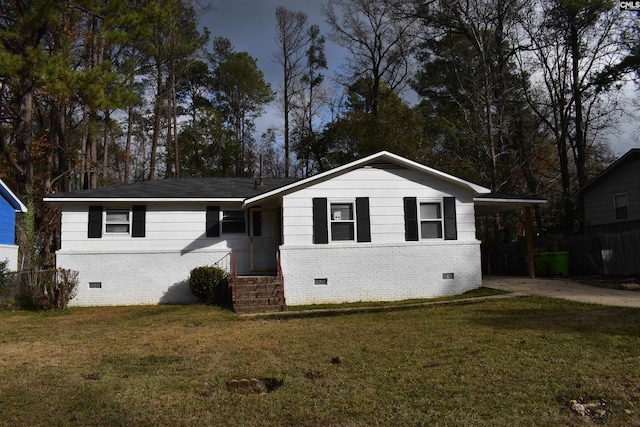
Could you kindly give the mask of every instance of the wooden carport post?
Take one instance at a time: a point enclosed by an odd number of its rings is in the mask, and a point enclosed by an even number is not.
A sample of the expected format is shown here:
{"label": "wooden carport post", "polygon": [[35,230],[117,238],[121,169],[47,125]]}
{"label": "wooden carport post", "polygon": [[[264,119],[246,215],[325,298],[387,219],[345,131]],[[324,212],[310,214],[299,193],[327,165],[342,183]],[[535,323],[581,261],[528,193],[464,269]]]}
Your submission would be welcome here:
{"label": "wooden carport post", "polygon": [[530,206],[525,206],[525,230],[527,246],[527,252],[529,275],[530,278],[535,278],[535,268],[533,246],[533,218]]}

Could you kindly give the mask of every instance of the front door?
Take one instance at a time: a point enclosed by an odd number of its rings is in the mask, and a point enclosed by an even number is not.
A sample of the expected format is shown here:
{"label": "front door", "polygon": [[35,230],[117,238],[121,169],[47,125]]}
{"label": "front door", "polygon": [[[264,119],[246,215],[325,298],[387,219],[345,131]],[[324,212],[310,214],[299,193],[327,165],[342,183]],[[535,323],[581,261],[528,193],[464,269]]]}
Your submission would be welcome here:
{"label": "front door", "polygon": [[259,208],[252,208],[249,212],[250,238],[250,252],[251,270],[257,272],[276,272],[277,268],[276,254],[278,246],[279,236],[279,225],[278,211],[272,210],[263,210]]}

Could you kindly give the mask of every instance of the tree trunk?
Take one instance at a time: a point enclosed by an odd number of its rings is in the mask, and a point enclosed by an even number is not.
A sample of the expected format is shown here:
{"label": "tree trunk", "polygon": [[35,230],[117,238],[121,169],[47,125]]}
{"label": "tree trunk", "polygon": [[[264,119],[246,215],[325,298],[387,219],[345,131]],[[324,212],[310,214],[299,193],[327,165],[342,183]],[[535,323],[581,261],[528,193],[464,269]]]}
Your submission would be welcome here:
{"label": "tree trunk", "polygon": [[236,171],[236,176],[240,177],[243,173],[244,163],[244,145],[243,141],[241,124],[240,111],[236,111],[235,118],[235,134],[237,146]]}
{"label": "tree trunk", "polygon": [[129,105],[128,109],[127,128],[127,133],[125,147],[124,172],[124,183],[129,183],[130,175],[130,167],[131,149],[131,145],[133,133],[133,106]]}
{"label": "tree trunk", "polygon": [[180,177],[180,153],[178,135],[177,112],[177,97],[175,85],[175,71],[172,77],[172,118],[173,132],[174,144],[175,166],[175,177],[178,178]]}
{"label": "tree trunk", "polygon": [[31,161],[32,131],[33,105],[33,89],[30,83],[23,80],[21,86],[21,91],[19,101],[19,121],[16,144],[17,150],[17,180],[19,192],[27,192],[32,187],[33,181],[33,169]]}
{"label": "tree trunk", "polygon": [[283,97],[284,119],[284,174],[285,178],[289,177],[290,161],[289,132],[290,97],[289,90],[289,86],[292,82],[289,73],[289,55],[285,53],[283,66],[284,72]]}
{"label": "tree trunk", "polygon": [[579,63],[580,55],[578,35],[577,29],[574,22],[572,22],[570,34],[571,40],[570,40],[572,56],[572,73],[573,83],[572,87],[574,100],[575,112],[575,146],[577,155],[575,159],[578,179],[579,188],[581,188],[587,183],[586,154],[585,143],[583,129],[584,125],[583,120],[582,95],[580,90],[579,71]]}
{"label": "tree trunk", "polygon": [[156,159],[157,151],[160,135],[161,118],[160,116],[163,93],[162,88],[162,66],[160,62],[158,62],[156,68],[157,73],[156,80],[157,88],[154,106],[154,121],[152,139],[148,180],[154,180],[155,178]]}
{"label": "tree trunk", "polygon": [[89,179],[89,188],[94,189],[98,187],[98,182],[97,177],[98,173],[97,168],[98,163],[97,148],[97,139],[95,134],[90,130],[91,122],[95,122],[93,113],[89,117],[89,128],[88,137],[90,158]]}
{"label": "tree trunk", "polygon": [[104,111],[103,136],[103,164],[102,168],[103,180],[106,175],[108,170],[108,152],[109,154],[108,145],[109,140],[108,135],[108,128],[110,117],[110,112],[107,110]]}

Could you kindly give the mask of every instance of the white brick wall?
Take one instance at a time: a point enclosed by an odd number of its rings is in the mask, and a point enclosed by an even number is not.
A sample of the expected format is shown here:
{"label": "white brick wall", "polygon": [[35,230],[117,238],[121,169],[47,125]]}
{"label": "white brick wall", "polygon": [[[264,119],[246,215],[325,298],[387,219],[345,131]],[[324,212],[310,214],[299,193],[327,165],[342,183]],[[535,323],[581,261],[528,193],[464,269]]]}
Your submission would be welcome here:
{"label": "white brick wall", "polygon": [[18,266],[18,246],[12,245],[0,244],[0,261],[8,260],[7,268],[11,271],[16,271]]}
{"label": "white brick wall", "polygon": [[[197,298],[191,293],[188,283],[189,272],[195,267],[214,264],[228,253],[228,249],[220,251],[195,251],[184,253],[177,251],[64,252],[59,250],[56,256],[57,267],[79,271],[78,295],[69,304],[73,306],[121,305],[151,304],[166,303],[176,304],[197,302]],[[248,254],[244,252],[237,252],[239,272],[248,271]],[[89,282],[101,282],[101,289],[89,289]]]}
{"label": "white brick wall", "polygon": [[[285,297],[288,305],[369,301],[388,301],[418,298],[431,298],[459,294],[481,286],[480,241],[427,241],[390,244],[369,244],[281,246],[281,254],[285,286]],[[313,279],[327,279],[327,285],[315,285]],[[443,279],[443,273],[454,273],[454,280]]]}

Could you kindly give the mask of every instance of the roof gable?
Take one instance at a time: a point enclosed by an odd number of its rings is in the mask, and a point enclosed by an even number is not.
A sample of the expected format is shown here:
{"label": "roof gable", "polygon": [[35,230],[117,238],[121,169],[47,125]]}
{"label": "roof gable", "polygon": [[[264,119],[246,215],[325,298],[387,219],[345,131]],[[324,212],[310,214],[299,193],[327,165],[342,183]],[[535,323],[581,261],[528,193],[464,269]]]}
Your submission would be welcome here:
{"label": "roof gable", "polygon": [[491,192],[489,189],[410,160],[386,151],[380,152],[344,165],[282,187],[247,199],[244,203],[245,206],[250,206],[272,197],[285,195],[344,174],[350,171],[363,167],[400,168],[405,168],[429,175],[444,181],[467,188],[475,194],[487,194]]}
{"label": "roof gable", "polygon": [[6,185],[1,179],[0,181],[0,194],[4,200],[6,200],[9,205],[17,212],[26,212],[27,210],[26,206],[24,205]]}

